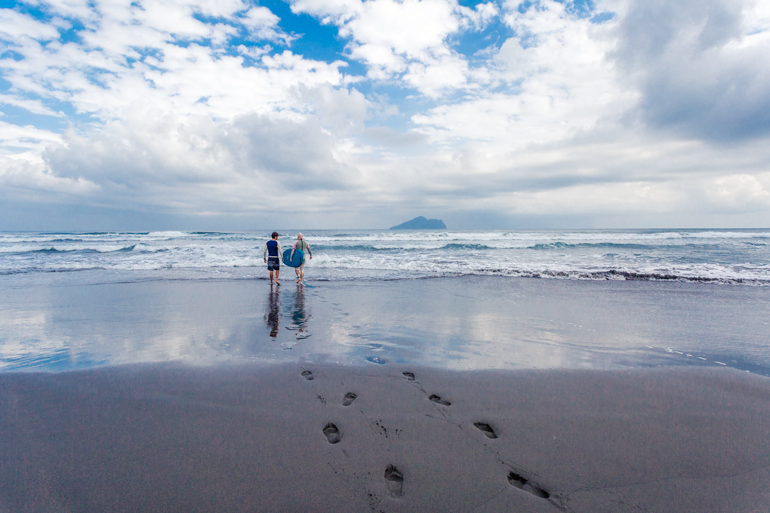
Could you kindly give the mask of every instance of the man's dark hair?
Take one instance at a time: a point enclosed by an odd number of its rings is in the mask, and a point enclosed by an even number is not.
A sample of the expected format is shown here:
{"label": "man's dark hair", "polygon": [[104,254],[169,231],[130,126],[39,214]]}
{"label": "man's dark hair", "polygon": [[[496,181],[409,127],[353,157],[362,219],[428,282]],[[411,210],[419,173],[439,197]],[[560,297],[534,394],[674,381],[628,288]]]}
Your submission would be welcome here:
{"label": "man's dark hair", "polygon": [[274,232],[271,234],[271,238],[276,238],[280,235],[276,232]]}

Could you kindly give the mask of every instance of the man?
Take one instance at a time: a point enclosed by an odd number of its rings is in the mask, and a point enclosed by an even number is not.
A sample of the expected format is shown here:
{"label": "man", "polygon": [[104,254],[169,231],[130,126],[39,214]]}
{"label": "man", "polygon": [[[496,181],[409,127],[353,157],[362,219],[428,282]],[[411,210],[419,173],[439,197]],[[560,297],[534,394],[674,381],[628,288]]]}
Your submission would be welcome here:
{"label": "man", "polygon": [[272,288],[274,277],[274,271],[275,273],[275,281],[276,285],[280,285],[279,279],[280,265],[281,246],[278,240],[279,235],[276,231],[271,234],[272,239],[265,244],[263,255],[264,262],[267,263],[270,277],[270,283]]}
{"label": "man", "polygon": [[304,278],[304,267],[308,254],[312,260],[312,254],[310,250],[309,244],[303,239],[303,234],[299,233],[297,237],[297,241],[294,242],[289,260],[293,259],[294,251],[299,249],[299,250],[303,251],[303,259],[301,265],[297,268],[295,268],[295,272],[297,276],[297,283],[303,282]]}

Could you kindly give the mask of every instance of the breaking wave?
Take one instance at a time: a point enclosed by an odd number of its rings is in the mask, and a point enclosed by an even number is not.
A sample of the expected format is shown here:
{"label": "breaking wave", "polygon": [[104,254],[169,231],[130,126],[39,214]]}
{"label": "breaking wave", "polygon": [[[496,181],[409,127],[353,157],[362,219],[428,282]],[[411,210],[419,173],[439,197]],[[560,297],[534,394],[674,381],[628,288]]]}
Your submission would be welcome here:
{"label": "breaking wave", "polygon": [[[317,280],[380,280],[433,278],[449,276],[490,275],[552,279],[677,281],[750,285],[770,284],[770,232],[758,230],[672,230],[476,231],[440,231],[336,230],[318,231],[304,230],[315,257],[308,265],[308,275]],[[0,233],[0,275],[79,272],[85,270],[104,274],[105,278],[118,273],[121,280],[146,279],[248,279],[265,276],[262,250],[270,232],[163,231],[145,232]],[[280,230],[283,248],[290,247],[296,234]]]}

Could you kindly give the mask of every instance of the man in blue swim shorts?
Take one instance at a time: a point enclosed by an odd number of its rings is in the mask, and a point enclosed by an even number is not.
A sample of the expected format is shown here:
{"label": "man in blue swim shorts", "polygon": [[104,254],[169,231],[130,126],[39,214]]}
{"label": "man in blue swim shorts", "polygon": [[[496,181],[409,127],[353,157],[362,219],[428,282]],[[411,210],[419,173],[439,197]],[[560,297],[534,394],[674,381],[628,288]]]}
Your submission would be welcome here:
{"label": "man in blue swim shorts", "polygon": [[271,234],[272,239],[265,244],[263,255],[264,262],[266,263],[269,271],[271,288],[273,284],[274,274],[275,271],[275,281],[276,285],[280,285],[279,281],[281,246],[278,240],[279,235],[276,231]]}

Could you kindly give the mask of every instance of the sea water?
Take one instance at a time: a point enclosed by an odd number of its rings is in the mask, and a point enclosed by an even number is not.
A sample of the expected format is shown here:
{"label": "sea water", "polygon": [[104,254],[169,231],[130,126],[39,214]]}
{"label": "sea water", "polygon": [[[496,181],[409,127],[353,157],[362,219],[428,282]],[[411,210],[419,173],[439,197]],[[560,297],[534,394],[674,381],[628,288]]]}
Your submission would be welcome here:
{"label": "sea water", "polygon": [[[770,230],[580,230],[558,231],[496,231],[322,230],[304,232],[314,257],[306,275],[311,280],[384,280],[481,275],[588,280],[648,280],[686,281],[752,285],[770,284]],[[0,275],[83,272],[101,281],[122,281],[178,279],[266,279],[262,251],[270,233],[266,231],[224,233],[198,232],[0,233]],[[291,247],[297,231],[286,230],[279,239],[284,248]]]}

